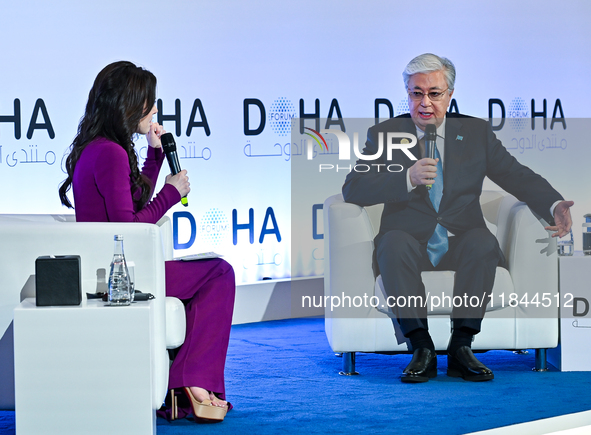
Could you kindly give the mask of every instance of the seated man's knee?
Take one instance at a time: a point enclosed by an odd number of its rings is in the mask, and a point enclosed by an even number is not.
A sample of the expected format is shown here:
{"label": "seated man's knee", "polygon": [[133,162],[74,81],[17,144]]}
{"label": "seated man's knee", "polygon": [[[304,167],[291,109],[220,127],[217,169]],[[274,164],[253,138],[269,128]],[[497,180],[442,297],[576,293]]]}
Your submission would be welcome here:
{"label": "seated man's knee", "polygon": [[389,262],[395,262],[411,256],[420,255],[419,248],[419,243],[410,235],[404,231],[392,230],[382,236],[377,247],[377,253],[378,259],[383,258],[387,258]]}
{"label": "seated man's knee", "polygon": [[495,236],[486,228],[477,228],[467,232],[464,236],[464,241],[466,253],[476,256],[483,256],[499,252],[499,247],[498,242]]}

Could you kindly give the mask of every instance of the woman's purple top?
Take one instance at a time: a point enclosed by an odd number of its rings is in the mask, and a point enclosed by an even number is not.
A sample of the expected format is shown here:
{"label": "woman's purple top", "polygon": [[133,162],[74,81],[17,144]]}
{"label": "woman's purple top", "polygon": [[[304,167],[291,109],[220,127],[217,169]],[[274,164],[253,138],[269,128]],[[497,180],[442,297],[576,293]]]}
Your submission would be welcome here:
{"label": "woman's purple top", "polygon": [[[120,145],[104,138],[97,138],[85,147],[76,165],[73,178],[73,189],[76,218],[77,222],[136,222],[155,223],[175,204],[181,200],[180,193],[172,184],[166,184],[157,195],[140,210],[136,209],[133,201],[131,189],[131,172],[127,153]],[[155,149],[149,146],[146,159],[142,171],[152,182],[154,187],[164,158],[164,154],[160,148]]]}

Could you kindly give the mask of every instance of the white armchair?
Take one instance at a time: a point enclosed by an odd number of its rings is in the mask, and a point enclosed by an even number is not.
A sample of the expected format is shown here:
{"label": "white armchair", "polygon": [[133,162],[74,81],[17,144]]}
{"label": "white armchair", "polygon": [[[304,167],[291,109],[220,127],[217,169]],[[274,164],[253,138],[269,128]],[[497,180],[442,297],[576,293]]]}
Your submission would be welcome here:
{"label": "white armchair", "polygon": [[[487,226],[497,238],[507,261],[507,269],[498,267],[491,300],[488,304],[480,333],[476,335],[472,347],[476,350],[509,349],[536,349],[536,370],[546,370],[546,349],[556,347],[558,343],[558,266],[555,242],[544,228],[544,222],[534,216],[526,205],[505,192],[483,191],[481,203]],[[373,240],[378,231],[383,205],[363,207],[344,202],[341,194],[329,197],[324,204],[325,279],[325,328],[328,340],[334,352],[343,353],[343,374],[355,374],[355,352],[409,352],[410,344],[402,334],[392,312],[388,310],[380,276],[375,277],[372,266]],[[446,350],[451,330],[450,307],[436,307],[429,303],[429,327],[437,352]],[[422,273],[426,293],[453,297],[454,271],[437,271]],[[367,298],[376,296],[380,303],[365,308],[331,307],[330,300],[336,295],[340,304],[344,296]],[[530,303],[536,293],[538,304]]]}
{"label": "white armchair", "polygon": [[172,258],[172,233],[170,220],[165,216],[157,225],[133,223],[75,223],[74,215],[0,215],[0,238],[2,245],[0,252],[0,273],[2,280],[0,295],[0,331],[7,331],[12,320],[14,308],[26,298],[35,296],[35,258],[45,255],[81,255],[81,267],[82,293],[84,300],[87,293],[95,293],[98,286],[107,284],[96,277],[107,275],[114,248],[113,236],[121,233],[124,237],[124,247],[127,260],[135,262],[135,285],[137,289],[155,296],[152,360],[152,379],[147,380],[151,385],[153,410],[160,409],[167,391],[169,362],[167,350],[180,346],[184,342],[186,325],[184,307],[180,300],[165,296],[165,261]]}

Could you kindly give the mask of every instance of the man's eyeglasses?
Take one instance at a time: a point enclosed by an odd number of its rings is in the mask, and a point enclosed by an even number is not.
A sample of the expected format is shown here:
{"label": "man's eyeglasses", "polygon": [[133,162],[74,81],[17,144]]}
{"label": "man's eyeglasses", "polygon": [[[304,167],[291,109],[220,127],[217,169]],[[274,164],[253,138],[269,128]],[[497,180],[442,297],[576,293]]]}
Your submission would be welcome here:
{"label": "man's eyeglasses", "polygon": [[[443,98],[445,93],[449,88],[444,89],[446,90],[440,91],[433,91],[429,92],[426,94],[432,102],[433,101],[439,101]],[[415,101],[422,101],[425,95],[423,92],[419,91],[410,91],[409,89],[408,93],[410,98]]]}

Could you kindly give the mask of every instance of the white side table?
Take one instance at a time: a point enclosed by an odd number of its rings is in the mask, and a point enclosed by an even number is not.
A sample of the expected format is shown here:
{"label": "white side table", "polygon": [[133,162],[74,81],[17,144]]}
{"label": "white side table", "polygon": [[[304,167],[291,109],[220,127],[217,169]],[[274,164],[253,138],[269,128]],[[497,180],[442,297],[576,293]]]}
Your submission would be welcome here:
{"label": "white side table", "polygon": [[560,318],[560,333],[559,344],[557,348],[548,350],[548,361],[562,371],[591,371],[591,256],[584,256],[582,252],[578,251],[572,256],[565,256],[559,257]]}
{"label": "white side table", "polygon": [[34,299],[27,299],[14,309],[15,400],[16,408],[16,427],[18,435],[35,434],[126,434],[156,434],[156,417],[152,406],[153,388],[153,363],[151,359],[152,336],[154,307],[152,301],[135,303],[129,306],[117,307],[106,307],[104,302],[96,300],[83,301],[82,306],[66,307],[37,307]]}

